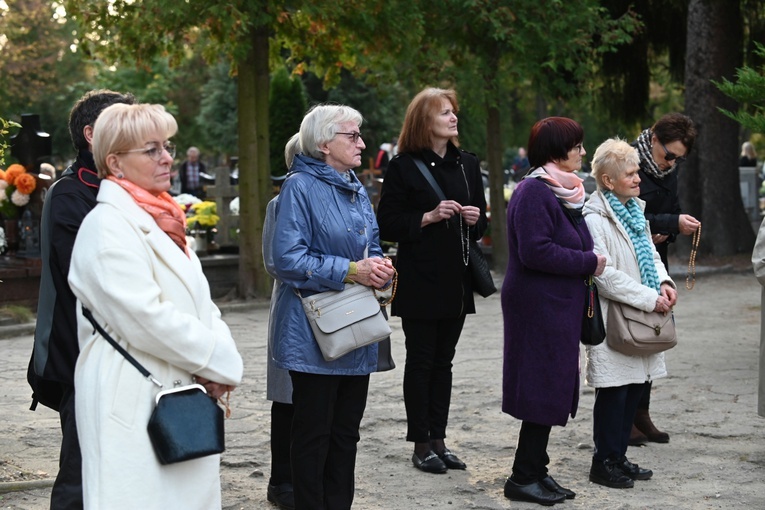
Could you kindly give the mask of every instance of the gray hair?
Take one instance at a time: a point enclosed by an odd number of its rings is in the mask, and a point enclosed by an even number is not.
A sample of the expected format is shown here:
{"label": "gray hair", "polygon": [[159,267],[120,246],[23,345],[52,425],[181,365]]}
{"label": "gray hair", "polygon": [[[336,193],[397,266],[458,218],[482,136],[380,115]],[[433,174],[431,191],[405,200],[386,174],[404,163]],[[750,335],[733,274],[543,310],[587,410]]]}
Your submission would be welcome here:
{"label": "gray hair", "polygon": [[300,133],[295,133],[289,140],[285,146],[284,151],[285,162],[287,167],[287,169],[291,169],[294,158],[297,154],[301,152],[300,147]]}
{"label": "gray hair", "polygon": [[337,132],[339,124],[352,121],[361,126],[363,118],[360,112],[348,106],[329,104],[320,104],[311,108],[302,120],[299,135],[299,146],[301,152],[315,159],[324,160],[326,155],[318,149],[333,139]]}

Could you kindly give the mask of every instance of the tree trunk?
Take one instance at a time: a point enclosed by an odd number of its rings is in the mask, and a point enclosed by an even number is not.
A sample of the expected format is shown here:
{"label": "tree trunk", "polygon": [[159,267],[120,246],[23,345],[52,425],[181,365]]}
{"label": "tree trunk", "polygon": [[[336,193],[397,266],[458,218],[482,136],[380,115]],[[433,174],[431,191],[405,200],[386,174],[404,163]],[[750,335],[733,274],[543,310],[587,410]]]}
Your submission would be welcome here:
{"label": "tree trunk", "polygon": [[[688,14],[685,107],[686,112],[694,121],[698,130],[698,136],[687,165],[681,171],[679,178],[680,197],[683,210],[699,219],[703,225],[700,251],[722,256],[751,251],[754,243],[754,233],[744,207],[740,192],[738,169],[738,124],[721,113],[718,108],[736,111],[736,102],[722,94],[712,82],[734,78],[736,68],[742,64],[741,46],[743,35],[739,2],[727,0],[690,0]],[[689,238],[683,236],[680,249],[688,252]]]}
{"label": "tree trunk", "polygon": [[491,216],[490,227],[492,245],[491,267],[496,271],[503,274],[506,268],[508,255],[504,190],[504,171],[502,167],[502,152],[503,148],[501,140],[500,109],[495,105],[488,107],[487,118],[487,156],[489,171],[490,205]]}
{"label": "tree trunk", "polygon": [[248,54],[238,65],[238,113],[240,222],[239,298],[266,297],[270,295],[271,281],[264,268],[262,253],[262,232],[266,206],[271,195],[268,116],[269,78],[268,58],[269,48],[267,27],[254,28],[251,35],[252,47]]}

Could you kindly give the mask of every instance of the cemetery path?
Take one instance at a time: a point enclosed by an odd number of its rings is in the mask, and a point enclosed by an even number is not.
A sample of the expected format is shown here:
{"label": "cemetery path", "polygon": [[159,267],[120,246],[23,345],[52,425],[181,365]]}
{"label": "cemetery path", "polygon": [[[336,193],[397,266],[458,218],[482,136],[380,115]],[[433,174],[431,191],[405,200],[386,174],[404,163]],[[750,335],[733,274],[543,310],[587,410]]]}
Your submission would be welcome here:
{"label": "cemetery path", "polygon": [[[549,447],[551,475],[577,493],[576,499],[563,503],[566,508],[596,509],[696,509],[765,508],[765,427],[756,413],[760,316],[760,287],[744,263],[740,272],[699,272],[694,290],[684,288],[684,268],[678,267],[679,302],[676,308],[679,345],[667,354],[669,377],[655,382],[651,410],[655,423],[672,436],[669,444],[630,448],[629,459],[655,471],[653,480],[636,482],[634,490],[609,489],[587,482],[592,451],[591,428],[594,391],[583,385],[578,415],[565,428],[553,427]],[[501,493],[513,461],[519,422],[501,412],[502,318],[498,294],[478,302],[478,313],[468,317],[454,364],[454,387],[447,443],[468,465],[468,470],[436,475],[421,473],[411,465],[411,445],[404,440],[406,425],[401,385],[405,355],[400,320],[392,318],[395,371],[372,375],[367,408],[362,426],[356,472],[355,510],[403,510],[429,508],[481,509],[540,508],[532,504],[509,502]],[[265,374],[267,303],[257,303],[242,307],[224,307],[224,319],[230,324],[245,360],[245,382],[231,395],[232,418],[227,421],[227,450],[221,459],[224,509],[275,509],[266,501],[265,492],[269,469],[269,404],[265,399]],[[2,384],[0,407],[0,477],[7,475],[11,480],[0,480],[0,489],[28,473],[19,490],[0,493],[0,509],[47,510],[51,478],[56,473],[59,433],[57,414],[45,408],[28,412],[30,392],[24,380],[32,335],[22,334],[0,342],[0,377]]]}

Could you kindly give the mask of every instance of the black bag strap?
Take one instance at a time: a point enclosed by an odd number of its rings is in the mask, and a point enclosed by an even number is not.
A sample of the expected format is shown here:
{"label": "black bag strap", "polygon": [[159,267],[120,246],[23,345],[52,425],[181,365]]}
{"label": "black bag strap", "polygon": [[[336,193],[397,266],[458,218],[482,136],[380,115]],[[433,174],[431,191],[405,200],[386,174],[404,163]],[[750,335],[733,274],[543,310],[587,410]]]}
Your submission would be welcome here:
{"label": "black bag strap", "polygon": [[98,333],[102,335],[107,342],[108,342],[122,355],[148,380],[161,388],[164,386],[142,365],[110,336],[98,323],[93,316],[90,310],[83,306],[82,307],[82,313],[84,317],[88,319]]}
{"label": "black bag strap", "polygon": [[440,201],[447,200],[443,192],[440,187],[435,180],[431,172],[427,168],[424,162],[418,157],[412,156],[414,162],[421,173],[426,180],[434,190],[436,194]]}
{"label": "black bag strap", "polygon": [[[414,162],[421,173],[426,180],[433,189],[440,201],[447,200],[442,190],[435,180],[432,174],[421,159],[415,156],[411,156]],[[457,222],[453,220],[454,217],[447,219],[447,226],[449,222],[454,224],[457,229],[458,227]]]}

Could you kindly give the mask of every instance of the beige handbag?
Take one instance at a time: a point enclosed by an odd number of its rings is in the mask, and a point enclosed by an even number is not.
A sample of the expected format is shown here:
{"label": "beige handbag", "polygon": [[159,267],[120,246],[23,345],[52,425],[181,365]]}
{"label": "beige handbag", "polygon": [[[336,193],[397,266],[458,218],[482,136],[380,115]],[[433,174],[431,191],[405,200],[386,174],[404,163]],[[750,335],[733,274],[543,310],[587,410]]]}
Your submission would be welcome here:
{"label": "beige handbag", "polygon": [[325,361],[332,361],[356,349],[381,341],[390,336],[391,330],[385,317],[382,312],[381,304],[376,297],[372,288],[359,284],[346,284],[343,291],[328,291],[304,297],[296,289],[295,292],[300,296],[304,310]]}
{"label": "beige handbag", "polygon": [[607,318],[606,335],[607,343],[611,349],[627,355],[649,355],[667,350],[677,345],[677,338],[673,313],[646,312],[620,302],[611,300],[609,304],[609,310]]}

